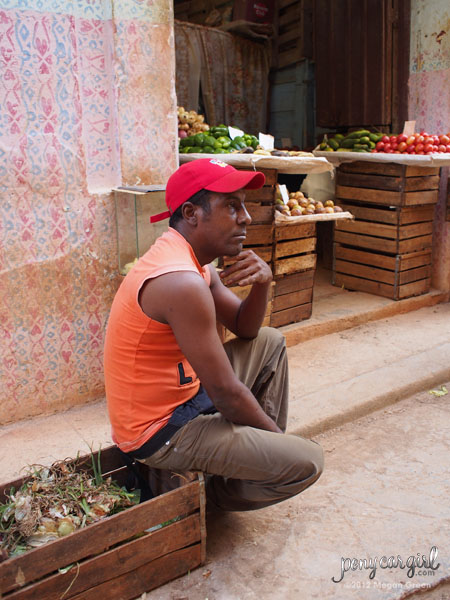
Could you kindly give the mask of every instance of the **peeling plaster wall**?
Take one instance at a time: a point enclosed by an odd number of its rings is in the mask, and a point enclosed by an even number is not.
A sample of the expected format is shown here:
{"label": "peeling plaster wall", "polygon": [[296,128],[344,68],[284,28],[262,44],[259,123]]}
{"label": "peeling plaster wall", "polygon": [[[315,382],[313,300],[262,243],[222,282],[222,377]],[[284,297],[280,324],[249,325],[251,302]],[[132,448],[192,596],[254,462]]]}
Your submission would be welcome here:
{"label": "peeling plaster wall", "polygon": [[96,399],[104,394],[102,361],[104,333],[111,302],[118,285],[116,229],[112,188],[118,185],[163,183],[176,167],[176,111],[172,1],[168,0],[87,0],[73,3],[62,0],[0,0],[0,223],[0,424],[39,414],[47,414]]}
{"label": "peeling plaster wall", "polygon": [[[431,133],[446,133],[450,131],[450,5],[448,0],[411,0],[411,33],[409,95],[409,119],[416,120],[416,131],[424,129]],[[433,287],[450,292],[450,223],[445,221],[446,201],[446,193],[448,174],[448,168],[442,171],[440,194],[435,217],[433,259]]]}

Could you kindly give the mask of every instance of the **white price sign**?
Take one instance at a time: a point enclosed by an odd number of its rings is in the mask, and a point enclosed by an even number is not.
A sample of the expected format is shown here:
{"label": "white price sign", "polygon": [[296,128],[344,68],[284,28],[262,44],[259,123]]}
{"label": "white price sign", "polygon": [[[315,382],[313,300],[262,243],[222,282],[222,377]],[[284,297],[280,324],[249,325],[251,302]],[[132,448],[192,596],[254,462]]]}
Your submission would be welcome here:
{"label": "white price sign", "polygon": [[274,137],[271,135],[267,134],[259,133],[259,144],[263,149],[268,150],[273,150],[274,148]]}
{"label": "white price sign", "polygon": [[240,136],[242,137],[244,134],[245,133],[241,130],[240,129],[229,126],[228,128],[229,130],[229,136],[232,140],[237,137]]}

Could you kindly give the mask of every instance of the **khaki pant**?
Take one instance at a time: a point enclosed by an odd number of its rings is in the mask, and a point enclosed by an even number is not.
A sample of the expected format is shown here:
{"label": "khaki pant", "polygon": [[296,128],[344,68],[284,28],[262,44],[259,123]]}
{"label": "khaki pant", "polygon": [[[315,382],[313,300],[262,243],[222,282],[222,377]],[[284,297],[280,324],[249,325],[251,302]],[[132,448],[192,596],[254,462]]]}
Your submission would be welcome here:
{"label": "khaki pant", "polygon": [[[284,435],[241,425],[232,424],[219,413],[212,415],[200,415],[185,425],[159,450],[150,457],[140,461],[151,467],[179,472],[190,470],[203,471],[207,476],[206,492],[209,505],[224,510],[240,511],[258,509],[281,501],[302,492],[319,478],[323,468],[323,451],[317,443],[292,435]],[[285,432],[287,421],[288,391],[288,370],[285,340],[277,329],[263,328],[254,340],[234,339],[226,343],[224,347],[237,376],[253,393],[265,412],[275,420],[280,428]]]}

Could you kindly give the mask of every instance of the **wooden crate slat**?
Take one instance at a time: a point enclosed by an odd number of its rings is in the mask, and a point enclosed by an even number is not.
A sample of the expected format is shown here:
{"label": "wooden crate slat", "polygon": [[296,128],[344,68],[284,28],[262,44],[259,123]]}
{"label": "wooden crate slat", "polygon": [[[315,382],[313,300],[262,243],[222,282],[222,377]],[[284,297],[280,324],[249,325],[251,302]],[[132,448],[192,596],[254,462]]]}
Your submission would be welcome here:
{"label": "wooden crate slat", "polygon": [[403,179],[398,176],[392,176],[372,174],[366,174],[362,173],[358,174],[341,172],[338,168],[336,182],[338,185],[362,188],[372,188],[381,190],[402,191],[403,187]]}
{"label": "wooden crate slat", "polygon": [[288,256],[310,252],[314,251],[316,247],[316,237],[310,238],[304,238],[295,240],[291,240],[282,242],[278,242],[275,246],[275,259],[277,259]]}
{"label": "wooden crate slat", "polygon": [[2,581],[2,593],[9,591],[93,554],[99,553],[149,528],[174,518],[181,514],[190,514],[199,508],[200,486],[198,480],[136,506],[127,509],[122,512],[92,524],[67,536],[25,553],[19,556],[0,563],[0,581]]}
{"label": "wooden crate slat", "polygon": [[[277,183],[278,171],[277,169],[266,168],[262,168],[258,167],[254,172],[260,172],[264,174],[265,178],[265,182],[264,186],[273,186]],[[241,170],[247,170],[245,171],[251,170],[247,167],[241,167],[237,166],[236,169]],[[246,193],[251,192],[255,190],[246,190]]]}
{"label": "wooden crate slat", "polygon": [[312,303],[309,303],[290,308],[277,312],[273,312],[271,316],[271,327],[280,327],[292,323],[301,321],[307,319],[311,316],[312,308]]}
{"label": "wooden crate slat", "polygon": [[374,207],[368,207],[350,203],[340,202],[340,206],[342,207],[343,211],[347,211],[354,215],[356,219],[372,221],[394,225],[398,223],[398,211],[387,208],[385,209],[381,209]]}
{"label": "wooden crate slat", "polygon": [[268,245],[272,243],[273,237],[273,226],[271,225],[261,224],[263,225],[251,225],[247,227],[247,236],[245,242],[245,246],[256,245]]}
{"label": "wooden crate slat", "polygon": [[360,235],[343,231],[337,230],[335,232],[335,241],[347,245],[386,252],[393,254],[397,254],[397,241],[374,237],[366,235]]}
{"label": "wooden crate slat", "polygon": [[199,543],[176,551],[143,565],[131,572],[120,576],[72,597],[72,600],[131,600],[146,592],[156,588],[169,581],[186,573],[200,564],[201,550]]}
{"label": "wooden crate slat", "polygon": [[409,177],[405,178],[404,185],[404,190],[407,192],[412,191],[435,190],[439,189],[439,179],[440,179],[438,175],[431,175],[429,176],[425,176]]}
{"label": "wooden crate slat", "polygon": [[275,276],[282,275],[308,269],[315,268],[316,264],[316,254],[307,254],[283,259],[281,259],[275,262],[274,267]]}
{"label": "wooden crate slat", "polygon": [[399,224],[404,225],[422,222],[433,221],[434,215],[435,205],[426,205],[422,206],[418,205],[419,206],[408,207],[404,207],[400,210],[399,215]]}
{"label": "wooden crate slat", "polygon": [[431,265],[423,266],[407,270],[400,272],[398,276],[398,282],[400,285],[409,283],[414,282],[419,280],[428,279],[431,277]]}
{"label": "wooden crate slat", "polygon": [[397,253],[402,254],[418,250],[426,249],[432,247],[432,234],[426,235],[404,240],[400,240],[398,243],[398,248]]}
{"label": "wooden crate slat", "polygon": [[255,190],[245,190],[245,203],[256,203],[274,204],[276,192],[275,187],[263,186],[262,188]]}
{"label": "wooden crate slat", "polygon": [[399,271],[411,269],[420,266],[431,265],[432,259],[432,252],[431,249],[399,255]]}
{"label": "wooden crate slat", "polygon": [[260,224],[268,223],[272,223],[274,216],[274,209],[272,205],[247,204],[246,208],[252,219],[252,223],[262,223]]}
{"label": "wooden crate slat", "polygon": [[413,296],[420,295],[429,291],[430,290],[431,280],[429,279],[423,279],[423,280],[399,286],[398,295],[398,299],[407,298]]}
{"label": "wooden crate slat", "polygon": [[396,275],[394,271],[387,270],[357,263],[344,261],[337,259],[335,262],[335,272],[354,276],[387,284],[395,285]]}
{"label": "wooden crate slat", "polygon": [[314,222],[310,223],[303,223],[295,224],[279,225],[275,226],[274,237],[276,241],[289,240],[315,236],[316,226]]}
{"label": "wooden crate slat", "polygon": [[433,230],[433,221],[426,222],[420,223],[400,226],[398,230],[398,236],[400,240],[431,234],[432,234]]}
{"label": "wooden crate slat", "polygon": [[394,286],[381,283],[343,274],[337,273],[335,275],[335,285],[348,289],[361,291],[389,298],[394,298]]}
{"label": "wooden crate slat", "polygon": [[315,272],[313,268],[309,270],[295,273],[277,278],[275,282],[274,295],[275,297],[292,292],[305,289],[311,288],[313,285]]}
{"label": "wooden crate slat", "polygon": [[273,312],[277,312],[289,308],[312,302],[313,288],[312,288],[292,292],[275,297],[273,304]]}
{"label": "wooden crate slat", "polygon": [[396,226],[388,225],[365,221],[343,221],[336,221],[335,228],[337,230],[351,232],[357,234],[362,234],[371,235],[375,237],[386,238],[394,240],[398,238],[398,231]]}
{"label": "wooden crate slat", "polygon": [[356,200],[361,202],[378,204],[392,206],[406,206],[426,204],[433,204],[437,202],[438,198],[438,190],[434,190],[413,192],[401,192],[384,190],[380,190],[356,187],[336,185],[336,197],[339,205],[339,199]]}
{"label": "wooden crate slat", "polygon": [[[119,550],[114,549],[80,563],[78,569],[75,565],[69,572],[51,575],[25,588],[14,591],[5,597],[9,600],[36,600],[36,598],[45,598],[45,600],[60,600],[61,596],[69,598],[109,580],[129,572],[159,557],[199,541],[201,535],[198,515],[190,515],[184,519],[132,541],[122,545]],[[70,585],[70,592],[65,593]]]}
{"label": "wooden crate slat", "polygon": [[340,171],[351,173],[376,174],[391,176],[397,176],[408,177],[434,175],[439,175],[439,167],[421,167],[391,163],[381,163],[361,161],[356,161],[354,162],[344,163],[339,166]]}
{"label": "wooden crate slat", "polygon": [[334,249],[335,258],[353,262],[360,263],[394,271],[396,267],[397,260],[395,256],[388,256],[371,252],[367,252],[355,249],[356,248],[348,248],[336,243]]}

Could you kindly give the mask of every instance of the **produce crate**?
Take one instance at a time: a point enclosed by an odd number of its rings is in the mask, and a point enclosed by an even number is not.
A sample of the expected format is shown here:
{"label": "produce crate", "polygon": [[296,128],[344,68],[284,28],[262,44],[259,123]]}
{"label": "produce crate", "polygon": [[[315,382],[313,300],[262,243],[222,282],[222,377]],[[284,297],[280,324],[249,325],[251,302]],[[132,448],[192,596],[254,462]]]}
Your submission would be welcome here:
{"label": "produce crate", "polygon": [[374,204],[392,206],[411,206],[437,203],[438,198],[439,178],[439,168],[431,167],[419,167],[402,165],[390,163],[370,163],[363,160],[350,163],[343,163],[337,168],[336,191],[336,200],[339,205],[341,200],[359,201],[368,204]]}
{"label": "produce crate", "polygon": [[334,243],[334,252],[333,284],[347,289],[361,291],[398,300],[427,293],[430,289],[431,275],[431,249],[390,256],[379,252],[362,250],[352,247],[348,247],[339,243]]}
{"label": "produce crate", "polygon": [[[272,282],[267,305],[265,316],[262,325],[263,327],[271,325],[271,318],[273,303],[273,298],[275,286],[275,282]],[[233,333],[224,326],[221,323],[217,322],[217,330],[222,343],[224,343],[236,337]],[[240,299],[245,299],[251,289],[252,285],[246,286],[229,286],[229,289],[235,293]]]}
{"label": "produce crate", "polygon": [[[204,563],[206,534],[205,523],[205,498],[203,474],[196,474],[194,481],[184,482],[178,488],[104,519],[57,540],[0,563],[0,596],[6,600],[57,600],[63,599],[90,600],[126,600],[134,598],[171,580]],[[102,472],[122,485],[127,473],[114,446],[101,452]],[[21,487],[24,478],[1,486],[0,493],[3,502],[5,490]],[[91,458],[87,457],[81,464],[77,461],[77,468],[90,470]],[[172,523],[150,532],[149,529],[175,519]],[[57,571],[70,565],[75,565],[67,572]]]}
{"label": "produce crate", "polygon": [[312,0],[279,0],[278,4],[277,27],[277,34],[275,37],[273,53],[273,65],[274,69],[281,69],[290,65],[294,65],[305,58],[313,58],[313,4]]}
{"label": "produce crate", "polygon": [[278,327],[310,318],[312,310],[313,289],[315,270],[314,268],[307,269],[309,270],[278,277],[275,282],[274,294],[270,324],[273,327]]}
{"label": "produce crate", "polygon": [[297,223],[293,224],[277,224],[274,231],[274,264],[273,271],[275,278],[297,272],[310,269],[315,269],[316,265],[316,225],[314,222],[306,223]]}
{"label": "produce crate", "polygon": [[355,217],[354,221],[346,220],[336,221],[334,241],[345,245],[392,254],[402,254],[431,248],[433,227],[434,205],[403,206],[367,205],[360,202],[339,200],[339,203],[344,210],[352,213]]}

